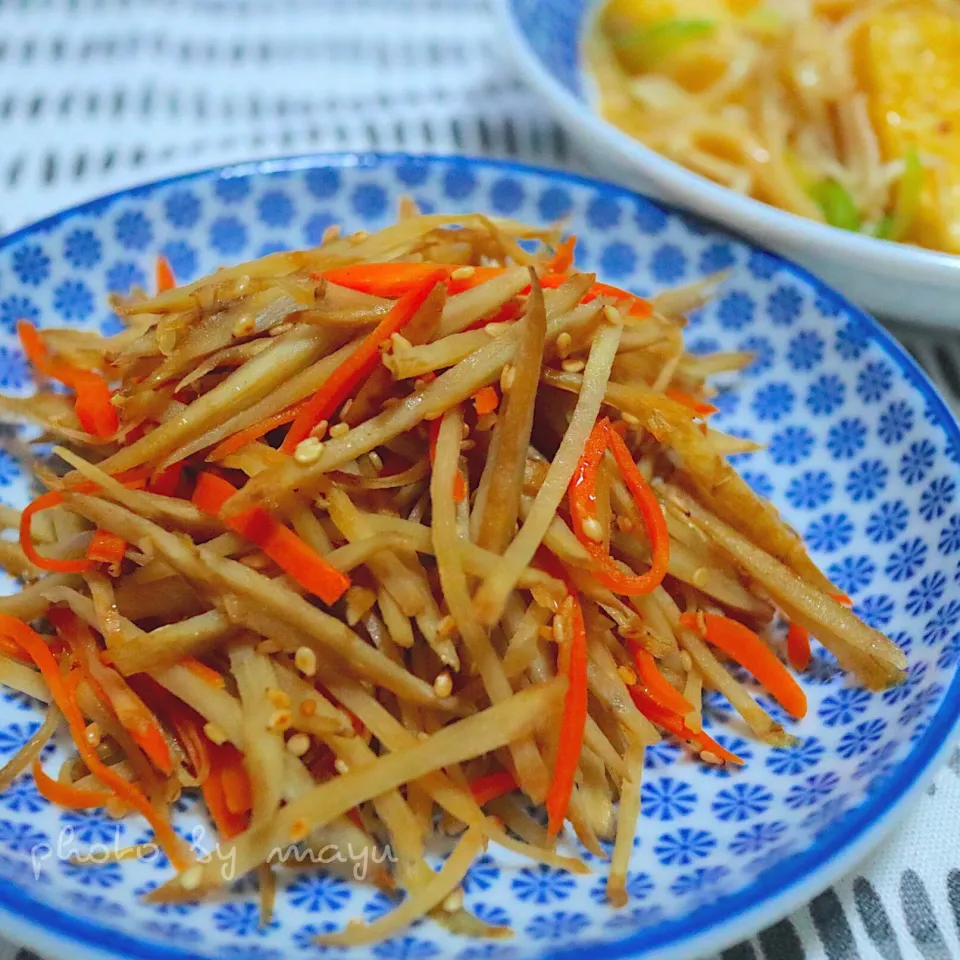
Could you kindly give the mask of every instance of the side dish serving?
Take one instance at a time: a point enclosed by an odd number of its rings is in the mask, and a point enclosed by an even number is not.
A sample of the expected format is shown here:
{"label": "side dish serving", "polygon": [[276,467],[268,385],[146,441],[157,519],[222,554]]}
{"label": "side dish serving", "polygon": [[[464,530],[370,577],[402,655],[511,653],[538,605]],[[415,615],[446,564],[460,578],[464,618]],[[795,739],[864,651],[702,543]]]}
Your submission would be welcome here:
{"label": "side dish serving", "polygon": [[960,8],[949,0],[607,0],[587,48],[603,116],[656,151],[728,187],[794,213],[852,231],[960,254]]}
{"label": "side dish serving", "polygon": [[[264,920],[271,915],[277,875],[328,845],[393,852],[368,879],[405,897],[387,916],[321,938],[325,943],[360,944],[387,936],[427,913],[460,934],[503,935],[465,910],[458,888],[473,859],[491,842],[546,863],[584,872],[584,864],[555,845],[565,824],[599,858],[612,840],[607,897],[621,905],[638,813],[644,750],[664,737],[676,738],[707,765],[743,762],[703,730],[703,690],[725,696],[759,740],[781,746],[793,739],[755,696],[757,685],[791,717],[804,717],[806,697],[768,636],[778,614],[788,622],[786,657],[798,672],[808,665],[812,635],[869,688],[900,683],[907,662],[900,648],[856,617],[772,506],[754,493],[724,458],[754,445],[711,428],[709,375],[744,367],[749,354],[686,354],[682,318],[710,293],[711,282],[643,300],[573,269],[574,238],[486,216],[421,215],[407,202],[398,223],[373,235],[329,232],[319,248],[266,256],[179,287],[161,259],[155,296],[138,291],[112,302],[126,329],[113,336],[19,323],[19,337],[40,383],[34,397],[0,397],[3,417],[39,426],[40,436],[21,450],[42,492],[22,513],[3,507],[0,520],[20,538],[0,540],[1,565],[24,582],[18,594],[0,599],[0,683],[50,704],[43,727],[0,773],[0,789],[30,771],[41,794],[66,807],[142,814],[176,872],[151,898],[196,900],[229,884],[222,862],[259,875]],[[183,791],[201,791],[222,850],[199,862],[171,824],[171,808]],[[65,724],[76,750],[57,770],[44,769],[42,747]],[[436,872],[423,857],[440,835],[454,850]]]}

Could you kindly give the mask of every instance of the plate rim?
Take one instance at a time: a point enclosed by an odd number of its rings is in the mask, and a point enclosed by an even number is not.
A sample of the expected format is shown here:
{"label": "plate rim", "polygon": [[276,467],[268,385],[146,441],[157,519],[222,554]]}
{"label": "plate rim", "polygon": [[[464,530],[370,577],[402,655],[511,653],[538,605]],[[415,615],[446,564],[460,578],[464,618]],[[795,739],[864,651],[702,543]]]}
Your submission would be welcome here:
{"label": "plate rim", "polygon": [[[817,838],[809,848],[759,875],[747,886],[682,918],[665,920],[650,929],[620,940],[551,950],[542,954],[543,960],[595,957],[611,960],[629,956],[654,960],[687,960],[723,949],[752,935],[800,907],[855,867],[907,812],[908,802],[925,788],[960,735],[960,671],[958,667],[926,729],[899,766],[887,790],[868,795],[862,804]],[[0,238],[0,252],[31,236],[43,235],[66,221],[179,183],[285,173],[312,169],[395,168],[404,163],[421,163],[434,167],[477,167],[584,187],[615,199],[635,202],[638,198],[684,221],[701,224],[718,238],[726,235],[770,257],[778,267],[843,307],[836,317],[824,317],[839,329],[842,322],[852,322],[899,369],[935,415],[932,422],[944,430],[946,445],[960,449],[960,424],[932,382],[905,348],[877,321],[804,267],[699,215],[619,185],[557,169],[509,160],[457,155],[346,151],[297,155],[213,166],[125,188],[56,212]],[[6,877],[0,877],[0,911],[5,935],[29,947],[53,952],[68,945],[79,960],[207,960],[200,955],[67,914],[35,897]]]}

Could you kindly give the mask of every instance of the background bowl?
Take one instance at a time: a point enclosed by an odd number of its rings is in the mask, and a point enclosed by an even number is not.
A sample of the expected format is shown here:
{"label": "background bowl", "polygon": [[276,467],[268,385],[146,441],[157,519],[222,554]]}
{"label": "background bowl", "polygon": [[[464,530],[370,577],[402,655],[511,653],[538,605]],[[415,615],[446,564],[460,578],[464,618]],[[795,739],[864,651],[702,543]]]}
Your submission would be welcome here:
{"label": "background bowl", "polygon": [[572,132],[594,170],[605,179],[610,178],[697,212],[798,261],[877,316],[917,323],[955,327],[959,326],[960,257],[880,240],[817,223],[741,195],[691,171],[648,148],[601,117],[593,108],[592,82],[583,66],[582,43],[601,0],[498,0],[505,31],[521,68],[558,117]]}
{"label": "background bowl", "polygon": [[[530,865],[492,849],[473,866],[466,884],[467,904],[484,918],[514,926],[513,940],[487,943],[456,939],[429,923],[349,956],[397,960],[640,956],[676,960],[712,953],[778,919],[851,868],[918,791],[955,731],[959,694],[960,606],[955,585],[960,544],[956,481],[960,433],[943,403],[911,359],[879,326],[803,270],[702,223],[618,188],[543,170],[461,159],[344,156],[295,159],[210,171],[115,195],[41,222],[0,242],[0,389],[27,392],[29,379],[12,330],[15,319],[115,330],[106,295],[149,281],[158,249],[168,257],[181,281],[280,248],[315,244],[331,223],[374,231],[392,221],[401,194],[412,194],[425,210],[486,211],[544,223],[564,216],[581,239],[577,262],[608,280],[644,293],[729,270],[718,297],[689,320],[688,343],[694,351],[749,348],[757,360],[719,394],[717,426],[769,444],[739,465],[752,485],[780,506],[863,618],[892,635],[909,653],[908,683],[885,693],[868,693],[837,671],[834,659],[819,647],[803,682],[811,709],[798,725],[771,708],[799,738],[798,746],[774,751],[752,740],[717,696],[707,695],[705,720],[713,735],[749,761],[743,770],[718,769],[693,762],[670,741],[649,749],[626,909],[614,910],[603,901],[604,864],[588,856],[593,874],[581,877]],[[252,886],[243,881],[228,901],[197,906],[149,907],[139,896],[170,875],[162,860],[78,868],[64,859],[95,844],[124,845],[146,838],[140,820],[116,823],[103,813],[65,813],[45,803],[27,776],[0,797],[0,926],[8,936],[72,960],[95,957],[280,959],[315,956],[310,937],[353,916],[375,917],[389,905],[384,895],[319,871],[283,876],[275,923],[260,930]],[[41,713],[29,698],[0,696],[0,762],[9,757],[35,729]],[[27,481],[7,446],[0,453],[0,496],[10,504],[26,502]],[[177,815],[179,828],[208,849],[198,806],[185,798]]]}

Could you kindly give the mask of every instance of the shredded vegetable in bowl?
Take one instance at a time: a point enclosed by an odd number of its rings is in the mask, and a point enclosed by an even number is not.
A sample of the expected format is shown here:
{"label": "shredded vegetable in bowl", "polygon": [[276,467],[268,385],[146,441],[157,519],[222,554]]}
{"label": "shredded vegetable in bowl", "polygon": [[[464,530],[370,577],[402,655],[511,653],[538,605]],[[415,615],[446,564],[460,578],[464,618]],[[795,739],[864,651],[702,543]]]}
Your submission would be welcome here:
{"label": "shredded vegetable in bowl", "polygon": [[[41,387],[35,397],[0,399],[4,417],[42,428],[30,465],[44,492],[19,515],[5,507],[2,566],[24,581],[20,593],[0,599],[0,683],[50,703],[46,723],[0,774],[2,788],[29,766],[40,794],[65,807],[144,816],[177,873],[149,897],[168,902],[214,895],[229,882],[218,862],[199,862],[171,826],[171,808],[183,790],[201,791],[226,859],[260,878],[263,918],[271,916],[277,873],[330,842],[395,854],[369,880],[407,895],[390,914],[322,937],[321,942],[355,946],[391,935],[426,913],[462,935],[505,934],[466,912],[458,889],[471,862],[491,842],[538,861],[582,872],[586,866],[556,846],[567,823],[587,850],[605,857],[601,841],[614,841],[606,895],[621,905],[638,813],[644,749],[665,737],[677,739],[707,764],[743,763],[702,729],[703,690],[723,694],[759,739],[778,746],[792,739],[737,677],[743,668],[793,717],[805,716],[806,696],[765,635],[778,613],[789,621],[788,661],[804,670],[813,635],[868,687],[882,688],[901,682],[906,664],[901,650],[854,615],[771,505],[756,496],[724,459],[753,445],[710,428],[710,375],[743,367],[747,354],[689,355],[683,345],[684,314],[708,297],[712,283],[670,292],[648,302],[573,269],[574,238],[482,216],[422,216],[407,202],[397,224],[373,235],[329,233],[315,250],[273,254],[180,287],[161,258],[155,297],[140,292],[112,303],[126,328],[115,336],[18,326]],[[44,770],[41,749],[64,721],[77,751],[57,772]],[[438,831],[457,843],[439,872],[424,857]]]}
{"label": "shredded vegetable in bowl", "polygon": [[602,115],[612,123],[665,156],[725,186],[801,216],[874,237],[960,254],[960,211],[957,175],[960,170],[960,8],[949,0],[606,0],[586,46]]}

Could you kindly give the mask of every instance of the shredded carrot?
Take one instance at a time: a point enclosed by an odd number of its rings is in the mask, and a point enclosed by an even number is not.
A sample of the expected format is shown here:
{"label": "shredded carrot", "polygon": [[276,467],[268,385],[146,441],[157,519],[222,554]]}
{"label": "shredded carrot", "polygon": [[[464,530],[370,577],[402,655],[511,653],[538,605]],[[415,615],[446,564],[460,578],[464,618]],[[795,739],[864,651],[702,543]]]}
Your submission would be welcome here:
{"label": "shredded carrot", "polygon": [[675,401],[687,407],[700,417],[707,417],[718,412],[719,408],[713,404],[699,399],[691,394],[676,389],[670,388],[665,391],[666,395]]}
{"label": "shredded carrot", "polygon": [[685,717],[693,708],[687,699],[673,687],[660,671],[653,656],[635,642],[632,647],[639,680],[646,694],[664,709]]}
{"label": "shredded carrot", "polygon": [[110,707],[120,723],[159,771],[169,777],[173,768],[169,747],[157,718],[121,675],[111,667],[104,664],[102,655],[93,633],[87,624],[79,620],[69,609],[54,607],[47,612],[47,618],[73,652],[84,677],[105,704]]}
{"label": "shredded carrot", "polygon": [[554,256],[550,262],[548,268],[552,273],[565,273],[570,270],[574,260],[577,237],[572,235],[557,245]]}
{"label": "shredded carrot", "polygon": [[[311,547],[262,507],[255,507],[241,514],[223,519],[228,526],[258,546],[261,550],[307,590],[330,605],[337,601],[351,585],[350,578],[334,567]],[[210,472],[199,474],[192,502],[203,511],[218,517],[224,505],[238,490],[226,480]]]}
{"label": "shredded carrot", "polygon": [[565,671],[568,683],[560,725],[557,754],[552,778],[548,790],[545,803],[548,814],[548,832],[552,837],[558,834],[564,822],[574,787],[574,779],[580,761],[588,708],[587,655],[586,631],[581,607],[577,594],[572,591],[567,594],[570,605],[571,637],[566,658]]}
{"label": "shredded carrot", "polygon": [[796,624],[790,622],[787,635],[787,653],[790,664],[796,670],[802,672],[808,667],[811,657],[810,635],[808,631]]}
{"label": "shredded carrot", "polygon": [[482,807],[487,803],[517,789],[518,785],[513,775],[507,771],[498,771],[478,777],[470,782],[470,788],[474,799],[478,805]]}
{"label": "shredded carrot", "polygon": [[426,282],[440,270],[442,280],[448,284],[448,294],[453,295],[479,285],[506,272],[504,267],[474,267],[473,272],[466,276],[452,277],[453,273],[463,269],[457,265],[443,266],[419,262],[387,262],[383,263],[362,263],[328,270],[321,274],[311,275],[316,279],[324,278],[331,283],[361,292],[387,298],[399,298]]}
{"label": "shredded carrot", "polygon": [[185,464],[180,461],[154,474],[147,483],[147,488],[149,492],[168,497],[175,497],[179,486]]}
{"label": "shredded carrot", "polygon": [[53,361],[50,357],[43,339],[33,324],[23,319],[17,322],[17,330],[24,352],[38,372],[52,379],[56,379],[75,392],[75,410],[85,431],[94,436],[107,439],[115,434],[119,425],[117,410],[112,404],[112,394],[105,379],[96,372]]}
{"label": "shredded carrot", "polygon": [[434,288],[444,279],[445,271],[433,269],[419,284],[400,298],[386,316],[351,355],[334,371],[326,382],[299,412],[281,446],[282,452],[292,454],[300,442],[306,438],[317,424],[330,418],[361,382],[371,374],[379,362],[381,345],[389,343],[391,337],[412,320]]}
{"label": "shredded carrot", "polygon": [[130,685],[153,712],[160,716],[174,735],[191,766],[198,783],[202,786],[210,774],[209,741],[203,731],[205,719],[192,708],[169,692],[146,674],[138,674],[127,679]]}
{"label": "shredded carrot", "polygon": [[807,713],[807,701],[803,690],[772,651],[756,633],[737,621],[719,614],[688,612],[681,615],[680,620],[683,625],[699,632],[701,616],[705,629],[705,638],[750,672],[793,717],[802,718]]}
{"label": "shredded carrot", "polygon": [[33,762],[32,771],[38,793],[48,800],[64,808],[81,809],[88,809],[104,807],[113,795],[106,791],[77,788],[71,784],[61,782],[48,777],[38,759]]}
{"label": "shredded carrot", "polygon": [[[574,532],[591,556],[602,568],[596,575],[605,586],[623,595],[636,596],[650,593],[663,581],[669,565],[669,535],[663,513],[658,500],[636,465],[624,441],[611,427],[608,418],[597,422],[588,440],[569,488],[569,500]],[[586,522],[597,521],[596,488],[599,470],[605,453],[609,448],[642,517],[651,546],[651,567],[642,575],[624,573],[617,565],[603,544],[587,533]]]}
{"label": "shredded carrot", "polygon": [[472,398],[477,415],[482,416],[492,413],[497,409],[499,402],[498,394],[493,386],[487,385],[479,390]]}
{"label": "shredded carrot", "polygon": [[230,454],[259,439],[274,429],[294,421],[307,404],[308,400],[303,400],[292,406],[245,428],[225,439],[212,450],[206,458],[210,461],[217,461],[223,459]]}
{"label": "shredded carrot", "polygon": [[189,657],[179,661],[179,665],[187,669],[196,676],[212,686],[221,689],[225,687],[225,680],[221,673],[212,668],[193,657]]}
{"label": "shredded carrot", "polygon": [[127,544],[122,538],[108,531],[98,529],[96,530],[87,550],[87,558],[92,561],[118,567],[125,557]]}
{"label": "shredded carrot", "polygon": [[71,735],[82,759],[90,772],[115,794],[124,803],[140,812],[150,823],[159,842],[178,871],[185,869],[189,862],[188,854],[182,840],[175,833],[169,821],[158,812],[138,787],[126,780],[102,761],[96,750],[86,737],[86,724],[75,697],[67,688],[56,659],[40,635],[22,621],[8,615],[0,614],[0,632],[17,642],[39,668],[55,701],[67,720]]}
{"label": "shredded carrot", "polygon": [[155,271],[156,277],[156,289],[158,294],[174,288],[176,284],[175,276],[167,258],[161,254],[157,254]]}
{"label": "shredded carrot", "polygon": [[252,790],[250,780],[244,765],[243,755],[232,744],[226,743],[216,748],[214,755],[214,766],[219,771],[228,809],[234,813],[241,814],[249,811],[252,806]]}
{"label": "shredded carrot", "polygon": [[708,752],[723,761],[740,765],[744,762],[741,758],[724,748],[703,731],[693,731],[686,723],[683,717],[664,708],[641,690],[636,686],[627,688],[637,707],[650,721],[663,728],[684,742],[693,745],[699,753]]}
{"label": "shredded carrot", "polygon": [[242,764],[242,754],[231,744],[216,745],[208,741],[211,772],[201,788],[209,811],[221,835],[226,839],[231,839],[246,830],[249,823],[249,813],[252,804],[249,781]]}
{"label": "shredded carrot", "polygon": [[839,592],[827,594],[834,600],[841,605],[849,608],[853,607],[853,601],[851,597],[845,593]]}
{"label": "shredded carrot", "polygon": [[[441,422],[441,417],[428,422],[429,448],[429,459],[431,467],[435,461],[437,444]],[[460,503],[464,501],[467,493],[465,480],[459,468],[454,475],[453,488],[453,495],[455,502]]]}
{"label": "shredded carrot", "polygon": [[28,560],[39,568],[55,572],[69,574],[86,572],[94,567],[94,561],[87,557],[72,559],[48,558],[37,551],[32,540],[31,528],[34,515],[45,510],[58,506],[64,502],[61,494],[57,491],[49,491],[32,501],[23,511],[21,515],[19,531],[19,543]]}

